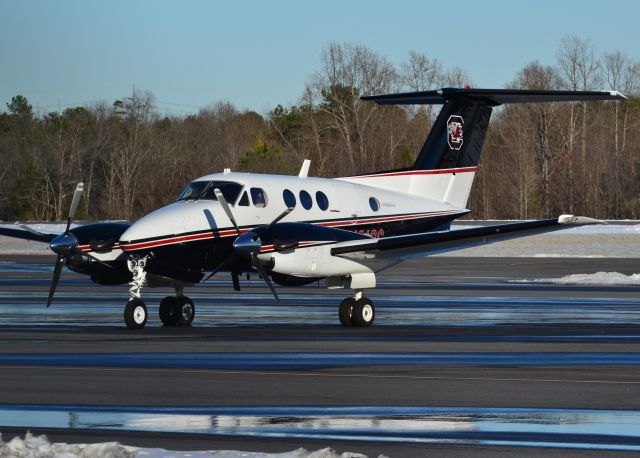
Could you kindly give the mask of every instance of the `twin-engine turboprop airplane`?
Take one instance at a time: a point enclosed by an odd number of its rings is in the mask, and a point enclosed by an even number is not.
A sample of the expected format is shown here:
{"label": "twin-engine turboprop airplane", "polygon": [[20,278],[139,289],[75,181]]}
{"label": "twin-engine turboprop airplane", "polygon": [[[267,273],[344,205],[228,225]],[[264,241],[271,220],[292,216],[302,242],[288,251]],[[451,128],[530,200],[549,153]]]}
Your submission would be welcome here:
{"label": "twin-engine turboprop airplane", "polygon": [[200,177],[187,185],[175,202],[150,213],[132,224],[100,223],[70,228],[82,191],[80,183],[74,195],[66,230],[62,235],[42,234],[24,226],[0,229],[0,234],[46,242],[57,255],[47,306],[51,303],[64,262],[73,271],[88,274],[94,282],[106,284],[130,283],[130,299],[125,308],[124,319],[128,329],[145,327],[148,314],[140,293],[144,286],[174,286],[175,295],[164,298],[158,307],[161,320],[165,326],[190,325],[195,315],[194,301],[183,295],[184,287],[207,279],[219,271],[231,272],[234,288],[239,291],[239,274],[257,270],[276,299],[277,293],[270,279],[280,285],[301,285],[326,278],[327,288],[350,288],[355,294],[343,300],[337,309],[342,326],[371,326],[375,316],[374,303],[363,295],[363,290],[376,287],[376,271],[392,262],[412,257],[444,252],[516,237],[557,230],[573,225],[591,223],[596,220],[566,215],[559,218],[450,231],[449,222],[469,212],[466,206],[493,108],[502,104],[626,99],[616,91],[594,92],[463,89],[446,88],[440,90],[365,97],[361,99],[381,104],[439,104],[443,106],[413,166],[409,168],[334,179],[307,177],[309,164],[306,160],[298,177],[225,172]]}

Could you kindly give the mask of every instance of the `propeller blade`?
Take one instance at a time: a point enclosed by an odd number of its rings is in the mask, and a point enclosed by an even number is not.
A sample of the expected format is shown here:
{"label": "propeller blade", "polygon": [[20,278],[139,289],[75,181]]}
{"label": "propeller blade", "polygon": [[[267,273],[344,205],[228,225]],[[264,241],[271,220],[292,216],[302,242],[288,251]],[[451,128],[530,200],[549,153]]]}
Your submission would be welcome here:
{"label": "propeller blade", "polygon": [[67,225],[66,229],[64,233],[65,235],[69,233],[70,226],[73,219],[77,210],[80,200],[82,194],[84,189],[84,184],[81,182],[77,184],[77,185],[73,196],[68,218]]}
{"label": "propeller blade", "polygon": [[252,258],[254,266],[258,271],[265,282],[267,286],[276,300],[279,301],[279,298],[275,289],[264,267],[258,258],[257,254],[253,253]]}
{"label": "propeller blade", "polygon": [[62,266],[64,262],[64,256],[58,255],[54,269],[52,280],[51,282],[46,306],[49,307],[51,304],[60,277]]}
{"label": "propeller blade", "polygon": [[289,207],[284,211],[270,223],[265,227],[265,230],[268,229],[275,224],[281,220],[289,214],[293,209],[293,207]]}
{"label": "propeller blade", "polygon": [[232,223],[236,230],[238,235],[240,235],[240,230],[237,223],[225,198],[219,188],[214,188],[214,192],[224,211]]}
{"label": "propeller blade", "polygon": [[24,224],[16,222],[15,225],[16,226],[37,236],[41,237],[45,237],[49,234],[45,234],[34,229]]}
{"label": "propeller blade", "polygon": [[235,291],[240,291],[240,286],[239,277],[237,272],[232,272],[232,277],[233,287]]}

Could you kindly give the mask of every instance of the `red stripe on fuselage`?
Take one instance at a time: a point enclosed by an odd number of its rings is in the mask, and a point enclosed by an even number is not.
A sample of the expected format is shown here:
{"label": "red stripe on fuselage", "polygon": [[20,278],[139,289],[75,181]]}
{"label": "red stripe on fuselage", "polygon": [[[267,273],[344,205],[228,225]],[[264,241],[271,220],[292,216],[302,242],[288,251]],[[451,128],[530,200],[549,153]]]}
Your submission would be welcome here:
{"label": "red stripe on fuselage", "polygon": [[477,172],[477,167],[467,167],[465,168],[437,169],[433,170],[414,170],[398,172],[393,172],[374,174],[349,177],[347,178],[366,178],[389,177],[396,176],[419,175],[433,175],[442,174],[465,173]]}

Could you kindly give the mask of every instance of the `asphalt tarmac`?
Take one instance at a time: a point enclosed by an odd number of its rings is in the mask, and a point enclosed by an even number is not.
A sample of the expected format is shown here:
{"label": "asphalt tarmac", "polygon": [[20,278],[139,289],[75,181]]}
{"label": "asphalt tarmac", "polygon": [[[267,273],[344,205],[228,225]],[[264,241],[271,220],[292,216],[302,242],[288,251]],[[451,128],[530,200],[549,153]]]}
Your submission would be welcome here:
{"label": "asphalt tarmac", "polygon": [[433,258],[409,261],[379,274],[379,287],[366,293],[376,304],[376,324],[370,329],[340,328],[336,308],[346,292],[311,286],[279,289],[282,301],[276,304],[257,277],[242,283],[242,291],[234,292],[226,276],[185,291],[197,305],[193,328],[161,328],[155,305],[171,291],[147,289],[142,293],[152,314],[145,330],[125,330],[121,317],[128,287],[96,286],[83,277],[65,270],[52,308],[44,308],[54,257],[0,256],[0,430],[5,440],[28,430],[47,433],[52,440],[83,442],[117,440],[126,444],[175,449],[231,449],[281,452],[303,447],[313,451],[330,445],[337,450],[393,457],[450,456],[540,456],[617,456],[640,451],[640,286],[565,286],[527,280],[609,270],[629,274],[640,272],[639,259],[499,258]]}

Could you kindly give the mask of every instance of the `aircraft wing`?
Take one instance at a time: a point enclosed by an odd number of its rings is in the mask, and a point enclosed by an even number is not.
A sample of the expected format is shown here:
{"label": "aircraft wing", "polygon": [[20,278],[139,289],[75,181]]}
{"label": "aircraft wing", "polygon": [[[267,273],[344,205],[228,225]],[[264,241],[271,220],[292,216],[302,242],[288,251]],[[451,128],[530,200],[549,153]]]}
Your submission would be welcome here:
{"label": "aircraft wing", "polygon": [[15,227],[0,226],[0,235],[5,236],[22,239],[43,242],[48,243],[52,241],[58,234],[53,234],[41,233],[32,229],[27,226],[20,224],[16,224]]}
{"label": "aircraft wing", "polygon": [[393,259],[402,260],[416,257],[425,256],[468,248],[511,239],[526,236],[540,234],[587,224],[597,224],[602,222],[594,219],[569,215],[563,215],[558,218],[513,223],[466,229],[395,236],[376,239],[358,240],[341,242],[332,246],[331,254],[335,256],[346,257],[356,260],[379,259]]}

